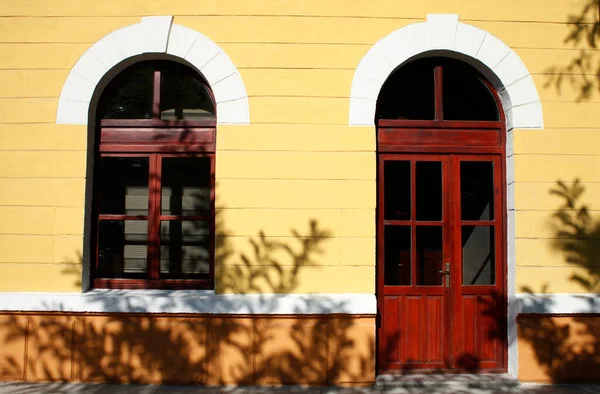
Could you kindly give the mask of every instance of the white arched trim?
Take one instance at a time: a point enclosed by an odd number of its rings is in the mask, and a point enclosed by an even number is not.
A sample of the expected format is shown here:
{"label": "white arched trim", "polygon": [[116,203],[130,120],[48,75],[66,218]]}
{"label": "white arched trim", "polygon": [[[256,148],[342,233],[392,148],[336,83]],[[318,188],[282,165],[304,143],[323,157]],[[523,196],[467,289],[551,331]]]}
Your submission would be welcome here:
{"label": "white arched trim", "polygon": [[216,44],[205,36],[194,30],[172,23],[173,16],[143,17],[140,23],[127,26],[109,34],[94,44],[84,53],[71,70],[63,87],[59,100],[56,123],[87,125],[89,106],[96,87],[104,75],[117,64],[128,58],[144,54],[167,54],[186,60],[200,71],[207,80],[213,91],[217,105],[217,123],[222,124],[249,124],[249,110],[247,93],[240,74],[226,53]]}
{"label": "white arched trim", "polygon": [[355,72],[351,89],[349,122],[350,126],[373,126],[375,118],[376,102],[382,85],[394,70],[408,60],[420,54],[432,51],[454,52],[459,56],[474,59],[474,67],[484,65],[487,70],[480,70],[486,75],[491,71],[497,79],[495,88],[500,92],[508,123],[508,130],[515,128],[543,128],[543,119],[541,103],[533,79],[523,62],[514,51],[493,35],[473,26],[459,22],[458,15],[450,14],[427,15],[427,21],[409,25],[391,33],[377,42],[361,60]]}

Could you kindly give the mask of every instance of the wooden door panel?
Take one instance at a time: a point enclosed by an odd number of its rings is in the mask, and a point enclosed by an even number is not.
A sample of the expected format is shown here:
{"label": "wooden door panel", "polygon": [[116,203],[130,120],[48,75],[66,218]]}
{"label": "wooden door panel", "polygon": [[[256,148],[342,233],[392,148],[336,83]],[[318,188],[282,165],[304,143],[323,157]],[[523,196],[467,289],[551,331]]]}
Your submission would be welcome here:
{"label": "wooden door panel", "polygon": [[443,295],[406,295],[402,296],[385,296],[384,304],[385,312],[382,323],[383,345],[380,349],[382,366],[393,369],[404,368],[434,369],[442,367],[444,362],[444,349],[446,338],[445,331],[446,320],[444,316],[445,306]]}

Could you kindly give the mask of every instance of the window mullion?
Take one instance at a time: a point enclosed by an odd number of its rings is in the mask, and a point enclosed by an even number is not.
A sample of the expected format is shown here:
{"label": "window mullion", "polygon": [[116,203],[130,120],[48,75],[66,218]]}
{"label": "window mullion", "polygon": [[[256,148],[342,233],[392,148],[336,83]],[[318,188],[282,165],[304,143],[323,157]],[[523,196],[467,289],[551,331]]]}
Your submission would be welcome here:
{"label": "window mullion", "polygon": [[160,119],[160,107],[161,85],[161,73],[159,70],[155,70],[154,73],[153,95],[152,106],[152,119]]}
{"label": "window mullion", "polygon": [[443,71],[442,66],[439,65],[434,68],[434,79],[435,101],[435,120],[439,121],[443,120],[443,82],[442,84],[443,76]]}
{"label": "window mullion", "polygon": [[148,275],[150,280],[157,280],[160,276],[160,200],[161,195],[160,174],[160,157],[156,154],[150,155],[149,194],[149,206],[148,225],[149,229],[148,240],[149,245],[148,250]]}

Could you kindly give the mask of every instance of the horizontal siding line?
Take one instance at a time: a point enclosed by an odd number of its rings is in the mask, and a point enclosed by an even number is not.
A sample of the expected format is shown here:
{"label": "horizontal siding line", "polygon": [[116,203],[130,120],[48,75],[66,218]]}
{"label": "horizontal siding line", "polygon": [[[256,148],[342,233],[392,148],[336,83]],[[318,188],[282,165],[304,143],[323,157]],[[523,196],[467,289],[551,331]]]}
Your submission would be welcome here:
{"label": "horizontal siding line", "polygon": [[[365,178],[268,178],[260,177],[262,178],[254,177],[217,177],[218,180],[222,181],[227,180],[227,181],[234,180],[263,181],[267,180],[270,181],[318,181],[349,182],[356,182],[371,181],[375,182],[377,180],[375,178],[371,179]],[[375,171],[372,172],[375,173]]]}
{"label": "horizontal siding line", "polygon": [[578,268],[582,269],[593,268],[600,268],[600,265],[596,266],[592,266],[580,267],[573,265],[563,265],[565,266],[559,265],[521,265],[517,264],[517,267],[536,268]]}
{"label": "horizontal siding line", "polygon": [[86,178],[84,177],[59,177],[57,176],[41,177],[15,176],[0,176],[0,180],[15,179],[32,179],[51,180],[55,180],[53,179],[62,180],[70,180],[75,179],[82,180],[86,180]]}
{"label": "horizontal siding line", "polygon": [[[312,18],[319,19],[324,18],[345,20],[350,19],[367,20],[372,19],[377,20],[382,19],[386,20],[409,21],[425,21],[424,17],[394,16],[382,16],[338,15],[318,15],[296,14],[289,15],[285,14],[171,14],[175,18],[179,17],[186,18],[216,18],[218,19],[231,17],[238,18]],[[68,19],[115,18],[128,19],[145,16],[145,14],[122,15],[38,15],[24,14],[4,15],[0,18],[11,19],[21,18],[24,19]],[[565,21],[549,21],[523,20],[483,19],[461,19],[460,21],[464,23],[476,22],[487,23],[533,24],[545,24],[570,25],[574,26],[581,25],[587,25],[592,26],[596,23],[592,21],[588,22],[576,23]]]}
{"label": "horizontal siding line", "polygon": [[5,236],[15,236],[36,237],[79,237],[83,238],[83,234],[79,233],[57,233],[59,234],[52,233],[48,233],[44,234],[40,233],[4,233],[0,232],[0,237]]}
{"label": "horizontal siding line", "polygon": [[318,154],[337,153],[341,154],[346,153],[376,153],[376,151],[371,149],[359,150],[338,150],[334,149],[322,150],[304,150],[282,149],[217,149],[217,153],[222,152],[251,153],[255,152],[256,153],[313,153]]}
{"label": "horizontal siding line", "polygon": [[[228,17],[252,17],[263,18],[267,17],[280,18],[315,18],[348,19],[398,20],[425,22],[425,15],[417,17],[405,16],[369,15],[370,16],[334,14],[304,14],[302,13],[294,14],[230,14],[218,13],[220,14],[171,14],[175,17],[213,17],[217,18]],[[150,16],[154,14],[137,13],[135,14],[101,14],[97,15],[57,14],[42,14],[38,15],[24,14],[15,14],[3,15],[2,18],[112,18],[116,17],[121,18],[128,18]],[[461,22],[481,22],[504,23],[522,23],[574,25],[572,22],[565,21],[543,20],[517,19],[503,20],[505,19],[465,19]],[[582,23],[591,25],[595,22],[591,21]]]}
{"label": "horizontal siding line", "polygon": [[88,151],[86,150],[72,150],[42,149],[30,149],[26,150],[20,149],[8,149],[4,146],[0,148],[0,152],[16,152],[21,153],[42,152],[46,153],[55,152],[59,153],[57,152],[63,153],[67,152],[74,153],[85,153]]}
{"label": "horizontal siding line", "polygon": [[43,265],[64,266],[77,266],[81,265],[81,263],[75,262],[76,263],[66,262],[4,262],[0,261],[0,265]]}
{"label": "horizontal siding line", "polygon": [[[570,240],[574,238],[568,237],[516,237],[517,240],[521,239],[526,240],[538,240],[551,241],[566,240]],[[581,237],[577,236],[579,237],[575,237],[575,239],[580,240],[591,240],[600,239],[600,237]]]}
{"label": "horizontal siding line", "polygon": [[260,181],[279,182],[283,181],[304,182],[316,181],[319,182],[358,182],[362,183],[371,182],[375,182],[376,179],[324,179],[301,179],[279,178],[231,178],[217,177],[217,181],[228,181],[232,180],[239,181]]}
{"label": "horizontal siding line", "polygon": [[519,153],[515,152],[513,156],[567,156],[584,157],[582,156],[591,157],[600,157],[600,153],[596,154],[585,153],[581,154],[577,153]]}
{"label": "horizontal siding line", "polygon": [[[371,47],[376,43],[371,41],[359,42],[324,42],[281,41],[217,41],[216,44],[221,45],[250,45],[257,46],[276,45],[287,46],[291,45],[314,46],[344,46]],[[98,41],[0,41],[0,45],[24,45],[28,46],[33,45],[92,45]],[[550,51],[562,51],[579,52],[583,51],[593,53],[600,52],[600,48],[594,48],[586,47],[582,48],[546,47],[540,47],[520,46],[514,45],[510,49]],[[386,37],[383,34],[381,38]]]}

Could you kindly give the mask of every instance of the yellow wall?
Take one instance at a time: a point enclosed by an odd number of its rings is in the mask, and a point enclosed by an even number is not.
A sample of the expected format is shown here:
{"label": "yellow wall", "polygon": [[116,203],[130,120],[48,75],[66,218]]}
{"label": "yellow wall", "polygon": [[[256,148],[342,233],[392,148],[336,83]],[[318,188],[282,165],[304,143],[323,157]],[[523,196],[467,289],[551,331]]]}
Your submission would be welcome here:
{"label": "yellow wall", "polygon": [[[547,283],[551,292],[588,292],[569,278],[574,269],[550,240],[556,236],[549,220],[562,201],[548,193],[558,179],[570,181],[579,176],[587,190],[584,196],[592,210],[600,210],[600,158],[597,147],[600,139],[597,85],[590,97],[578,103],[578,76],[570,82],[569,75],[587,74],[594,81],[595,68],[568,70],[559,90],[553,83],[560,67],[568,64],[584,49],[596,62],[600,56],[584,40],[575,45],[565,40],[575,26],[566,22],[584,8],[585,0],[508,0],[500,3],[490,0],[413,1],[313,0],[291,2],[282,0],[138,1],[107,0],[100,3],[89,2],[26,0],[0,4],[0,273],[0,291],[80,291],[78,265],[82,247],[86,135],[86,127],[54,125],[58,97],[69,70],[90,45],[117,28],[135,23],[144,15],[174,15],[176,23],[198,30],[222,46],[241,73],[249,96],[251,126],[222,126],[217,133],[217,191],[223,252],[219,258],[222,291],[275,291],[264,283],[254,290],[229,284],[227,278],[251,273],[243,258],[261,267],[250,240],[260,243],[258,234],[264,232],[266,245],[271,241],[288,244],[295,253],[278,253],[277,260],[295,280],[274,290],[290,292],[375,292],[375,135],[373,127],[348,128],[349,93],[354,71],[361,58],[378,39],[407,24],[423,21],[428,13],[456,13],[464,21],[491,32],[517,52],[532,74],[543,104],[545,130],[514,130],[517,257],[517,288],[529,287],[537,292]],[[319,239],[308,263],[294,272],[294,256],[302,251],[291,230]],[[590,23],[598,18],[595,8],[583,18]],[[318,226],[310,232],[311,220]]]}

